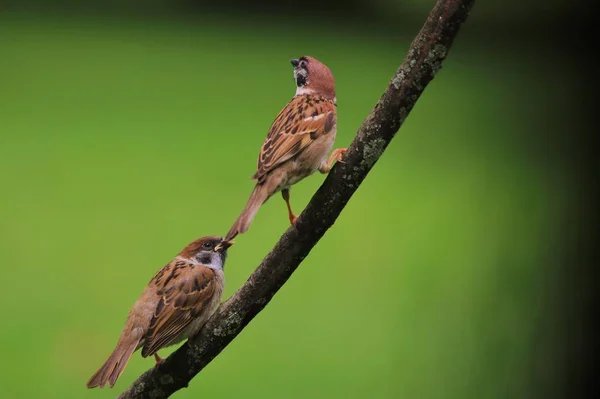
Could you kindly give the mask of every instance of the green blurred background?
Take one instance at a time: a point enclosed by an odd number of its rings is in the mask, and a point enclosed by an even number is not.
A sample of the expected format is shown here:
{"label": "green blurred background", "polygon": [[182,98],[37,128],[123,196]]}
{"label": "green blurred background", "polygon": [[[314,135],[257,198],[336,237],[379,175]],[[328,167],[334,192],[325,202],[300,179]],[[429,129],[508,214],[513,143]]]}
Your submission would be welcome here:
{"label": "green blurred background", "polygon": [[[0,13],[0,185],[3,326],[0,331],[0,395],[4,398],[107,398],[116,396],[154,362],[135,354],[114,390],[86,390],[85,383],[113,349],[129,309],[149,279],[188,242],[202,235],[225,234],[250,194],[258,150],[275,115],[295,92],[289,59],[309,53],[329,65],[336,77],[339,118],[337,146],[347,146],[386,86],[434,1],[354,1],[339,9],[310,0],[302,10],[275,2],[255,8],[233,1],[220,4],[186,1],[54,3],[14,1]],[[568,1],[547,2],[543,14],[530,1],[515,16],[497,5],[479,1],[457,39],[443,69],[431,83],[399,133],[335,224],[265,310],[176,398],[524,398],[555,393],[561,372],[554,343],[557,318],[552,305],[562,221],[568,220],[576,185],[560,160],[558,135],[565,127],[560,100],[574,88],[554,78],[572,66],[565,55],[524,35],[525,14],[542,24],[568,9]],[[275,197],[261,209],[250,232],[239,238],[228,259],[226,297],[233,295],[288,226],[284,202]],[[324,178],[317,174],[294,187],[291,202],[300,211]]]}

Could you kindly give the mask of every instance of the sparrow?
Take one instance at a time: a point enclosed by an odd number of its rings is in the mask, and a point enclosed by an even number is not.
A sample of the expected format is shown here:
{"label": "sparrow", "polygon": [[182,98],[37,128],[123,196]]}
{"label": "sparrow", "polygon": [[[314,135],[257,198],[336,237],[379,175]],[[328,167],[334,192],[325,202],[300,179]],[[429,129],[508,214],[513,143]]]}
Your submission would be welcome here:
{"label": "sparrow", "polygon": [[192,337],[199,331],[218,307],[224,287],[224,275],[223,268],[227,254],[227,250],[234,242],[213,236],[196,239],[188,245],[169,263],[157,272],[134,305],[130,312],[115,349],[107,360],[87,383],[87,388],[103,387],[107,384],[112,388],[124,369],[134,351],[141,348],[142,357],[154,355],[158,365],[162,360],[157,354],[158,350]]}
{"label": "sparrow", "polygon": [[342,155],[346,152],[345,148],[334,150],[328,160],[327,156],[335,141],[337,125],[335,85],[333,75],[328,67],[313,57],[305,56],[291,60],[296,88],[295,96],[277,115],[260,150],[256,172],[251,178],[257,182],[244,209],[227,234],[225,239],[231,239],[238,235],[247,231],[260,206],[280,190],[287,207],[290,223],[294,225],[297,218],[291,209],[290,200],[290,187],[318,170],[324,174],[329,172],[334,161],[342,162]]}

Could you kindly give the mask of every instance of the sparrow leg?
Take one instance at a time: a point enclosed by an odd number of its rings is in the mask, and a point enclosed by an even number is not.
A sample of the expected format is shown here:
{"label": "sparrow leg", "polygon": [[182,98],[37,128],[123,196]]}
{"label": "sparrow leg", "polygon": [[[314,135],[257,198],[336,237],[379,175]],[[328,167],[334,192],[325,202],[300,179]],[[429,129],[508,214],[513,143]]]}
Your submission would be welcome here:
{"label": "sparrow leg", "polygon": [[164,359],[160,357],[156,352],[154,355],[156,363],[155,366],[156,367],[160,366],[160,365],[164,360]]}
{"label": "sparrow leg", "polygon": [[291,224],[294,225],[297,219],[297,216],[295,216],[291,208],[291,206],[289,200],[290,198],[289,193],[289,189],[286,188],[281,191],[283,199],[285,200],[287,206],[289,219]]}
{"label": "sparrow leg", "polygon": [[342,159],[343,154],[347,151],[347,148],[338,148],[333,151],[330,157],[327,162],[323,162],[319,167],[319,171],[324,174],[328,173],[331,169],[334,161],[340,162],[341,163],[345,163]]}

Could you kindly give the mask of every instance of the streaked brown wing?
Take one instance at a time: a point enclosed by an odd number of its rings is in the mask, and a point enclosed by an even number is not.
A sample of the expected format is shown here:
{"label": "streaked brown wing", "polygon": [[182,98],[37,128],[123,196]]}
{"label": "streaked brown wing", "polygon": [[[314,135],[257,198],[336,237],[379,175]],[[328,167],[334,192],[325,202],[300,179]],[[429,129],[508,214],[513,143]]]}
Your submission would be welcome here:
{"label": "streaked brown wing", "polygon": [[266,174],[279,165],[298,154],[309,146],[319,136],[330,131],[335,122],[336,112],[334,103],[322,97],[309,95],[294,97],[279,114],[272,125],[260,151],[257,171],[254,176],[260,183]]}
{"label": "streaked brown wing", "polygon": [[183,261],[172,264],[172,268],[161,275],[156,283],[165,285],[157,291],[161,298],[156,308],[147,333],[141,355],[145,357],[155,353],[162,348],[169,345],[202,311],[204,307],[208,304],[215,293],[216,287],[215,274],[213,270],[208,268],[199,268]]}

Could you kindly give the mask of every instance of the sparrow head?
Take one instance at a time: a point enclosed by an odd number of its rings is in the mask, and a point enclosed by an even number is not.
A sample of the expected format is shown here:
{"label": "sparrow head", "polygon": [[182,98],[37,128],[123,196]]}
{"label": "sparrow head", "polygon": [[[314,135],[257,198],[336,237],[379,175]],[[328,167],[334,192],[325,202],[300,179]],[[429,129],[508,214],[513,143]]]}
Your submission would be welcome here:
{"label": "sparrow head", "polygon": [[179,256],[188,259],[195,261],[207,267],[215,269],[223,269],[227,254],[227,249],[235,243],[230,240],[225,240],[221,237],[213,236],[208,236],[197,239],[189,244],[180,252]]}
{"label": "sparrow head", "polygon": [[333,75],[327,66],[311,56],[304,56],[297,59],[292,59],[291,62],[294,68],[294,77],[297,87],[296,95],[317,93],[331,99],[335,99],[335,88]]}

